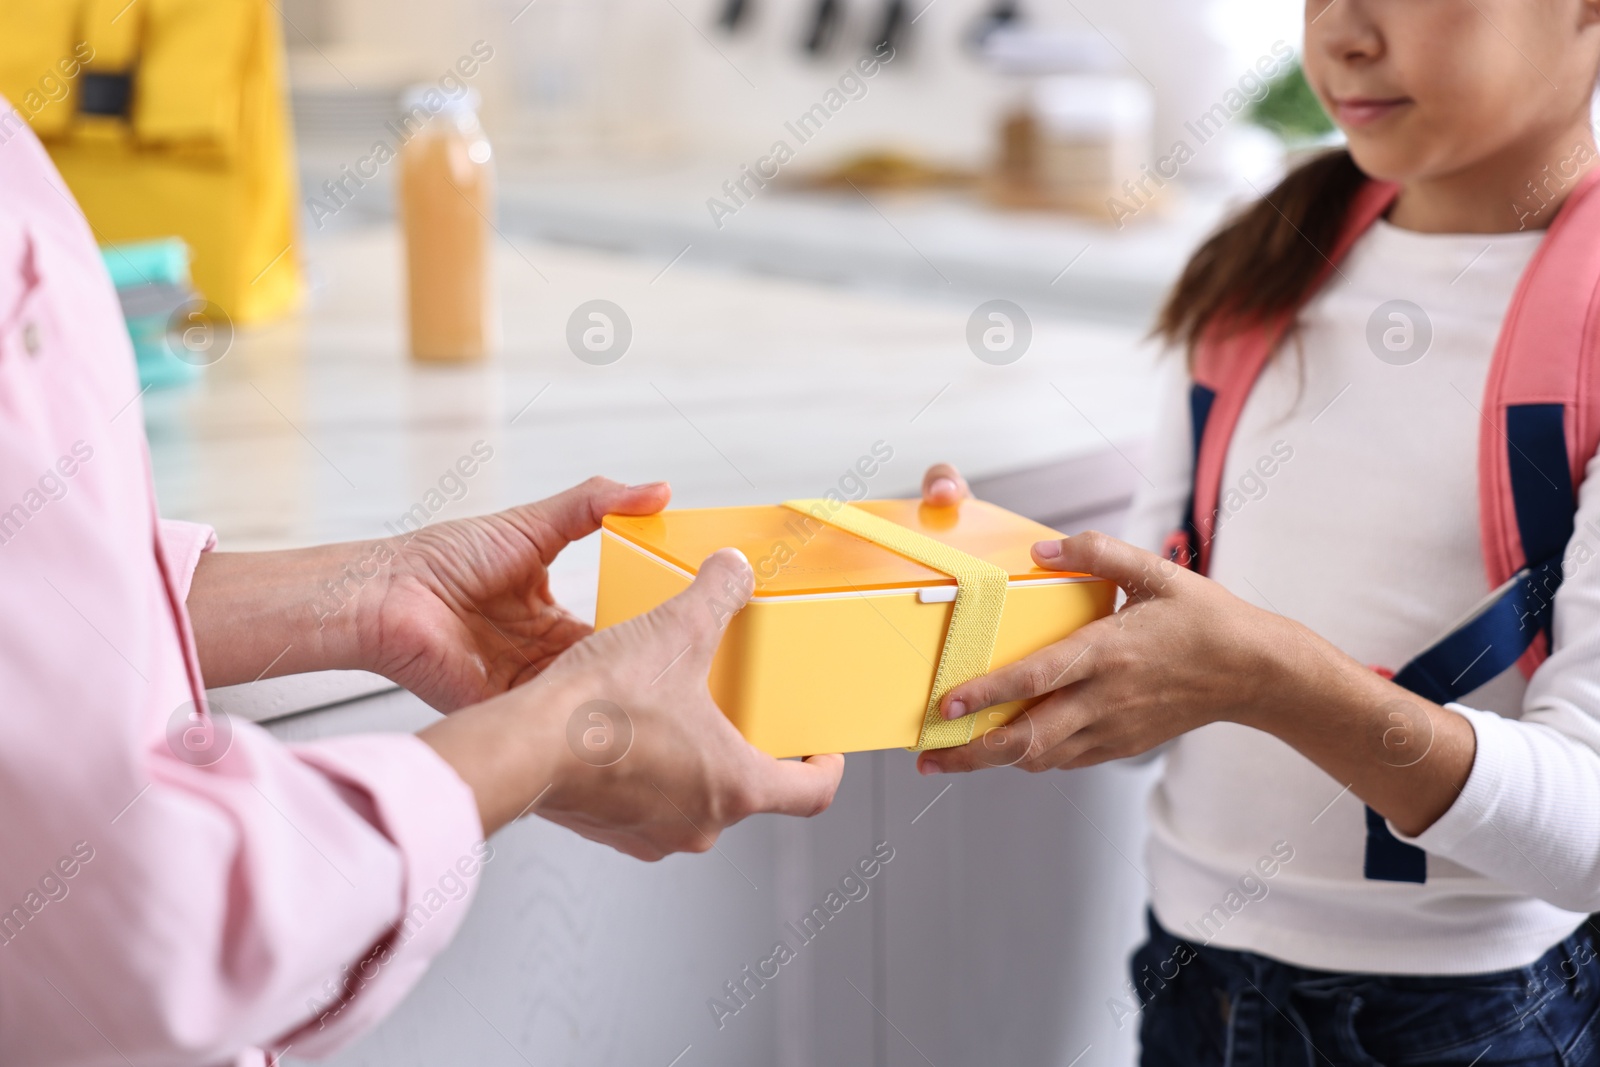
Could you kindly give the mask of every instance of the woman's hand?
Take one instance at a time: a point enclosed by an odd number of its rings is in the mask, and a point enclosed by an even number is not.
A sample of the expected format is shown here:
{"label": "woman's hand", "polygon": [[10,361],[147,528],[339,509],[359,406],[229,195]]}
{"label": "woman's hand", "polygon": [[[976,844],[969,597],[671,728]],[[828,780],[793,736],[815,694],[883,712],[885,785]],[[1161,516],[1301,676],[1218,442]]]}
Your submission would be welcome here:
{"label": "woman's hand", "polygon": [[843,756],[823,754],[802,762],[775,760],[750,746],[711,700],[706,680],[723,628],[754,590],[753,573],[741,554],[727,549],[707,559],[691,588],[656,610],[598,633],[555,603],[548,588],[548,565],[567,544],[596,531],[605,513],[650,514],[664,507],[671,493],[664,482],[630,488],[597,477],[547,500],[486,516],[431,525],[408,537],[270,553],[207,553],[197,568],[188,601],[206,682],[213,686],[305,670],[357,668],[381,672],[453,716],[421,733],[474,790],[485,833],[533,812],[641,859],[711,848],[722,829],[757,811],[812,815],[828,807],[842,774]]}
{"label": "woman's hand", "polygon": [[810,816],[829,806],[844,768],[842,755],[814,756],[802,762],[773,760],[748,744],[712,701],[707,686],[708,670],[727,621],[746,603],[755,585],[750,566],[740,553],[726,549],[706,559],[690,589],[655,610],[586,638],[557,660],[533,682],[452,716],[419,735],[453,765],[476,793],[486,834],[530,811],[638,858],[653,860],[676,851],[707,851],[724,828],[758,811]]}
{"label": "woman's hand", "polygon": [[594,478],[553,497],[490,515],[433,524],[397,537],[276,552],[204,554],[195,570],[187,601],[206,684],[214,687],[285,674],[332,669],[361,669],[383,674],[445,712],[490,698],[537,675],[565,650],[591,632],[591,627],[556,603],[549,590],[548,566],[568,544],[596,531],[604,514],[651,514],[666,506],[671,492],[665,483],[626,487],[603,478]]}
{"label": "woman's hand", "polygon": [[603,478],[593,478],[554,497],[489,515],[429,525],[398,543],[376,595],[361,598],[354,621],[358,656],[369,669],[393,680],[444,712],[495,696],[536,676],[593,628],[555,602],[548,587],[548,566],[568,544],[596,532],[605,514],[643,515],[661,510],[671,497],[666,482],[627,487]]}

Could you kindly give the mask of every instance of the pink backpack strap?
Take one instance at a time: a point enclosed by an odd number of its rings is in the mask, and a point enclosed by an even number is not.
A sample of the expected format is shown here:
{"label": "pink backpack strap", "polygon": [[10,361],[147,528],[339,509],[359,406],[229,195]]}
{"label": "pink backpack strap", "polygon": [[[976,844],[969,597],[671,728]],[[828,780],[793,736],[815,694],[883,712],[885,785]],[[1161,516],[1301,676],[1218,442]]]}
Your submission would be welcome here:
{"label": "pink backpack strap", "polygon": [[[1191,423],[1194,436],[1195,472],[1186,528],[1176,532],[1168,542],[1168,556],[1205,574],[1209,565],[1210,547],[1215,531],[1223,467],[1237,422],[1256,380],[1298,315],[1299,310],[1244,329],[1222,322],[1196,345],[1191,393]],[[1356,241],[1386,212],[1399,192],[1396,184],[1370,181],[1355,194],[1342,231],[1312,292],[1321,288]]]}
{"label": "pink backpack strap", "polygon": [[1519,284],[1507,312],[1485,385],[1479,453],[1481,539],[1489,587],[1496,590],[1528,566],[1532,569],[1523,617],[1541,629],[1518,663],[1528,676],[1548,654],[1552,613],[1548,604],[1561,580],[1560,563],[1573,533],[1577,489],[1600,441],[1600,219],[1600,167],[1584,176],[1560,209]]}

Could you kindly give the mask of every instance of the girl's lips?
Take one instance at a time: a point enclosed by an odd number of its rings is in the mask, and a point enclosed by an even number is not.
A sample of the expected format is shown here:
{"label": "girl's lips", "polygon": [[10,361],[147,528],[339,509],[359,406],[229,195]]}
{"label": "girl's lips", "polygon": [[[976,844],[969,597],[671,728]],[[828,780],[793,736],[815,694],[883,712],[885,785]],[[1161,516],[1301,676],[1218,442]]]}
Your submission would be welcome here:
{"label": "girl's lips", "polygon": [[1347,98],[1333,100],[1335,121],[1342,127],[1358,127],[1372,124],[1411,103],[1408,98],[1376,99],[1372,98]]}

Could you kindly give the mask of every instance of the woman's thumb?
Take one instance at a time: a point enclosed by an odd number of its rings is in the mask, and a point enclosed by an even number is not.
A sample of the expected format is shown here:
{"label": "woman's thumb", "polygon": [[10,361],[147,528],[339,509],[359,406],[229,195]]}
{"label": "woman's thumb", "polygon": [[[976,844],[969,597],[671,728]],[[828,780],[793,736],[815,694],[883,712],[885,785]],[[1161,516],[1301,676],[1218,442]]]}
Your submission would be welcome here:
{"label": "woman's thumb", "polygon": [[738,549],[724,548],[707,557],[702,563],[692,584],[679,598],[696,619],[694,627],[698,633],[704,623],[708,632],[719,634],[750,599],[754,590],[754,574],[746,557]]}

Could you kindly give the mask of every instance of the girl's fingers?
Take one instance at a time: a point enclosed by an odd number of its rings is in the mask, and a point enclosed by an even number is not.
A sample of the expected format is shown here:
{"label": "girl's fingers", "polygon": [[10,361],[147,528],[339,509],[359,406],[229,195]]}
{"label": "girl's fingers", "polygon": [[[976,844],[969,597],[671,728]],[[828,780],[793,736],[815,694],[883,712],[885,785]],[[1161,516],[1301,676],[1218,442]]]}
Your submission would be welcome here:
{"label": "girl's fingers", "polygon": [[952,688],[943,699],[940,710],[946,719],[953,719],[998,704],[1042,696],[1092,676],[1101,657],[1097,653],[1096,639],[1107,640],[1113,636],[1097,625],[1092,624],[1060,641],[1024,658]]}
{"label": "girl's fingers", "polygon": [[1067,770],[1084,768],[1097,765],[1114,759],[1121,758],[1110,749],[1104,746],[1096,746],[1080,753],[1067,762],[1060,765],[1060,769]]}
{"label": "girl's fingers", "polygon": [[1054,570],[1090,574],[1113,581],[1135,599],[1147,598],[1167,590],[1172,583],[1188,573],[1169,560],[1097,531],[1088,532],[1055,540],[1036,542],[1032,551],[1033,559],[1039,566]]}
{"label": "girl's fingers", "polygon": [[1020,765],[1024,770],[1035,771],[1054,769],[1073,769],[1099,763],[1110,757],[1101,746],[1098,739],[1090,736],[1092,731],[1084,728],[1065,734],[1053,745],[1043,748],[1036,756]]}
{"label": "girl's fingers", "polygon": [[1064,692],[1058,692],[1023,712],[1009,723],[962,746],[925,752],[919,759],[918,768],[921,773],[955,773],[995,767],[1016,766],[1031,770],[1043,769],[1039,764],[1042,757],[1072,738],[1082,727],[1082,704]]}
{"label": "girl's fingers", "polygon": [[917,768],[922,775],[937,774],[963,773],[986,768],[992,765],[979,758],[981,740],[957,747],[925,751],[918,757]]}
{"label": "girl's fingers", "polygon": [[921,492],[923,503],[939,506],[948,506],[970,497],[970,490],[964,478],[953,465],[940,463],[932,466],[924,473]]}

